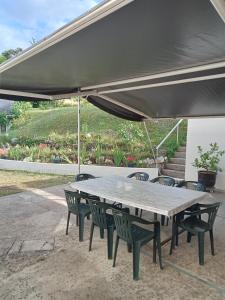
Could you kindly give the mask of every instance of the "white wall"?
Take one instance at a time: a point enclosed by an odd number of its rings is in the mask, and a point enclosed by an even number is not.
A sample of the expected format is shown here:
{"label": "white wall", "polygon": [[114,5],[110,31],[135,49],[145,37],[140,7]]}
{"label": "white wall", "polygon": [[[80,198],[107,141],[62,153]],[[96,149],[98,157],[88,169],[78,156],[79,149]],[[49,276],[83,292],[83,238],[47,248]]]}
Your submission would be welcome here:
{"label": "white wall", "polygon": [[[205,149],[208,149],[210,142],[217,142],[221,148],[221,149],[225,149],[225,118],[206,118],[204,119],[192,119],[188,121],[187,145],[186,156],[185,180],[197,180],[197,169],[192,166],[194,159],[198,156],[197,151],[197,146],[200,145]],[[218,172],[216,184],[216,188],[221,190],[225,190],[225,155],[221,160],[220,165],[224,172]]]}
{"label": "white wall", "polygon": [[[54,174],[67,175],[74,175],[78,173],[78,166],[74,164],[64,164],[46,163],[28,162],[9,160],[0,159],[0,169],[5,170],[19,170],[31,172],[44,173]],[[89,173],[95,176],[106,176],[115,175],[126,176],[134,172],[141,171],[147,172],[149,174],[149,178],[152,179],[158,176],[158,168],[135,168],[115,167],[105,166],[85,165],[81,165],[81,173]]]}

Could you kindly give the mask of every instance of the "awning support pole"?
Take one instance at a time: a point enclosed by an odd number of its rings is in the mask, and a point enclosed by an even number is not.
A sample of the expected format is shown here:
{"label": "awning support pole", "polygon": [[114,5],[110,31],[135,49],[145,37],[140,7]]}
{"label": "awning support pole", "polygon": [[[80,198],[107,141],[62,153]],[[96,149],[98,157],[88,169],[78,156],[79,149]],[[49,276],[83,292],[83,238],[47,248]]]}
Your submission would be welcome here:
{"label": "awning support pole", "polygon": [[78,96],[77,99],[78,103],[77,110],[77,136],[78,152],[78,174],[80,174],[80,96]]}
{"label": "awning support pole", "polygon": [[149,132],[147,128],[146,122],[144,120],[143,124],[144,122],[144,125],[147,136],[149,142],[150,148],[152,152],[153,158],[156,166],[157,168],[157,164],[155,155],[151,139]]}

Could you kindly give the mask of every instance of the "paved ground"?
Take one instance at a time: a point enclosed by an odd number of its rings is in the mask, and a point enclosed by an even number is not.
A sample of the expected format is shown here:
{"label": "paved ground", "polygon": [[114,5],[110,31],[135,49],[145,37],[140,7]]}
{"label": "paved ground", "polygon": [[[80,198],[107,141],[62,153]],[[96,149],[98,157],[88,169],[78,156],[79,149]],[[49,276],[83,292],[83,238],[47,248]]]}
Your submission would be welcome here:
{"label": "paved ground", "polygon": [[[112,261],[106,259],[106,240],[99,240],[99,232],[95,233],[92,252],[88,252],[90,221],[85,222],[85,239],[83,243],[78,243],[78,230],[75,224],[75,218],[71,217],[71,224],[68,236],[65,236],[66,215],[67,211],[63,193],[63,185],[42,190],[35,190],[0,198],[0,300],[19,299],[61,299],[65,300],[72,299],[130,299],[225,299],[225,194],[215,194],[216,198],[223,201],[215,226],[215,235],[216,257],[210,256],[209,240],[207,235],[206,241],[205,266],[198,266],[197,246],[195,237],[190,245],[185,242],[186,236],[181,237],[181,244],[174,252],[172,256],[168,255],[169,245],[163,246],[163,252],[165,268],[160,272],[158,265],[152,264],[152,249],[151,245],[144,247],[141,256],[141,279],[137,282],[132,281],[132,256],[127,253],[126,245],[121,243],[118,252],[117,268],[112,268]],[[170,231],[170,227],[163,227],[163,237]],[[149,214],[144,214],[145,218],[151,218]]]}

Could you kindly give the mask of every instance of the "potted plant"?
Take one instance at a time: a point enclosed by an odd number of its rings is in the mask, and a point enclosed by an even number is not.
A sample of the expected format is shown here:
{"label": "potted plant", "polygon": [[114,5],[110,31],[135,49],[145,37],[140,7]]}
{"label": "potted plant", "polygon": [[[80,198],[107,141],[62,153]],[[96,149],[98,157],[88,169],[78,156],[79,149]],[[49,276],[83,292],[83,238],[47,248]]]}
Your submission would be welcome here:
{"label": "potted plant", "polygon": [[205,185],[205,187],[211,188],[215,185],[217,172],[221,171],[223,170],[219,167],[219,163],[221,158],[225,153],[225,152],[224,150],[220,150],[218,144],[216,143],[210,143],[210,147],[208,151],[203,151],[203,148],[200,146],[196,147],[198,148],[199,157],[194,160],[193,166],[199,169],[198,174],[198,181],[203,184]]}

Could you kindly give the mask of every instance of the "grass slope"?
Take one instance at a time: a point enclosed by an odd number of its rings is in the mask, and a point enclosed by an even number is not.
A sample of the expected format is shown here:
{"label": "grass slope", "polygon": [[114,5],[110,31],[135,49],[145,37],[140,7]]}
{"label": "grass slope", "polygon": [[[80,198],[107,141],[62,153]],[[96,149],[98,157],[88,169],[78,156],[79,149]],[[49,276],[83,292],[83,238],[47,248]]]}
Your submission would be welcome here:
{"label": "grass slope", "polygon": [[[15,126],[10,132],[11,137],[23,136],[32,137],[36,136],[41,137],[47,137],[54,132],[54,133],[62,135],[69,134],[75,134],[77,131],[77,106],[65,107],[46,109],[48,110],[34,109],[30,110],[28,114],[29,117],[22,122],[20,120],[19,126]],[[126,130],[127,126],[131,125],[142,130],[147,139],[144,128],[143,123],[136,122],[132,122],[118,118],[103,111],[87,103],[82,103],[81,108],[81,133],[89,133],[112,135],[117,135],[122,128]],[[159,121],[148,121],[147,124],[153,144],[156,145],[160,142],[175,124],[176,124],[177,120],[161,120]],[[186,132],[186,121],[182,126],[180,133]]]}

